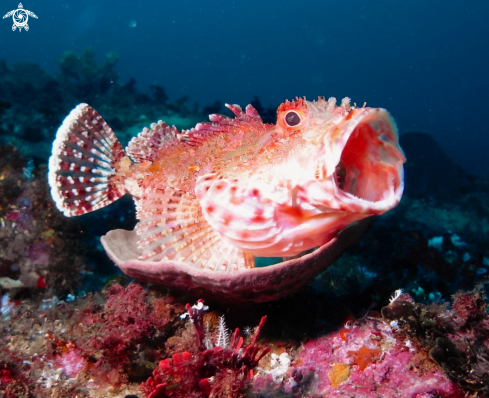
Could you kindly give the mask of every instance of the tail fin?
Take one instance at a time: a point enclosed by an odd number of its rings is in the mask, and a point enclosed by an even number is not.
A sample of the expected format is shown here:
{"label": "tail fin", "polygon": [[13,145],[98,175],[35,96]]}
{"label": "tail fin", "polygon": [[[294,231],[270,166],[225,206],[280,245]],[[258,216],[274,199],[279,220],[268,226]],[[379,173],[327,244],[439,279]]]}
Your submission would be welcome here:
{"label": "tail fin", "polygon": [[99,209],[108,205],[124,195],[125,191],[122,179],[115,174],[115,167],[126,154],[112,130],[97,112],[87,104],[82,103],[72,110],[58,130],[53,146],[52,155],[49,161],[49,171],[48,178],[52,196],[58,209],[69,217],[79,215]]}

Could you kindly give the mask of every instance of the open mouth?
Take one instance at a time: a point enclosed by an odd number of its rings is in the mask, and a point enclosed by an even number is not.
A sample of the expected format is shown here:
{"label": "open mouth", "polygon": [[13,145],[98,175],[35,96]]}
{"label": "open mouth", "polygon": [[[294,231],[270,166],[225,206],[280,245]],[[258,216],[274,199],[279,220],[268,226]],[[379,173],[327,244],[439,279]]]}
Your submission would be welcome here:
{"label": "open mouth", "polygon": [[397,144],[397,133],[395,125],[389,114],[384,110],[372,109],[358,121],[353,121],[344,129],[353,129],[341,154],[340,160],[336,167],[335,178],[338,187],[345,193],[370,202],[377,202],[385,199],[387,194],[395,192],[402,186],[402,175],[399,171],[404,161],[404,156]]}

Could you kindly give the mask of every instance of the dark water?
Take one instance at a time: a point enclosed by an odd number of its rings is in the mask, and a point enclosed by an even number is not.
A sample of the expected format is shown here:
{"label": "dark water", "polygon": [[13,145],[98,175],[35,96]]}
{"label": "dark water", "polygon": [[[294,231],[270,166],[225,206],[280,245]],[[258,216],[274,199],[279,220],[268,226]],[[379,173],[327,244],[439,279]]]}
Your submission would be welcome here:
{"label": "dark water", "polygon": [[[190,0],[130,2],[108,1],[49,1],[27,0],[23,6],[40,17],[29,19],[30,31],[11,31],[11,17],[0,22],[0,58],[8,62],[29,61],[37,63],[50,73],[58,73],[58,60],[65,50],[79,52],[92,45],[100,59],[111,50],[121,55],[117,70],[124,81],[134,76],[141,90],[146,90],[150,83],[165,86],[170,97],[188,96],[203,106],[217,100],[245,105],[257,94],[266,106],[276,106],[285,99],[304,95],[311,99],[317,96],[351,97],[355,103],[387,108],[396,118],[401,133],[414,130],[429,132],[456,162],[475,174],[489,175],[488,151],[489,137],[484,115],[489,106],[487,69],[489,54],[487,46],[489,6],[488,1],[378,1],[372,2],[353,0],[347,2],[301,1],[204,1]],[[17,1],[2,1],[0,15],[17,8]]]}

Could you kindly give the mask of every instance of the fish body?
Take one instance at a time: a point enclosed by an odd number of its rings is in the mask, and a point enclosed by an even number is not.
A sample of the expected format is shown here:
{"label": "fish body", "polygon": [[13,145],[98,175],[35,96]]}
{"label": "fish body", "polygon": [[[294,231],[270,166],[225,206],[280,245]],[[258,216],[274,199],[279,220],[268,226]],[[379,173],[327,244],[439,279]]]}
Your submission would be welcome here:
{"label": "fish body", "polygon": [[277,111],[277,124],[264,124],[256,110],[250,105],[243,111],[238,105],[226,105],[236,116],[210,115],[210,122],[198,124],[190,130],[181,131],[162,122],[152,125],[130,141],[125,152],[110,128],[96,111],[82,103],[69,114],[58,131],[49,165],[49,182],[56,205],[67,216],[80,215],[108,205],[127,192],[133,195],[136,204],[138,223],[135,230],[139,237],[140,260],[155,262],[167,259],[183,262],[194,267],[218,271],[233,271],[254,267],[254,257],[292,257],[325,244],[350,224],[372,215],[379,215],[396,206],[402,197],[404,155],[399,146],[396,126],[388,112],[381,108],[352,107],[347,97],[337,106],[336,99],[311,101],[299,99],[281,104]]}

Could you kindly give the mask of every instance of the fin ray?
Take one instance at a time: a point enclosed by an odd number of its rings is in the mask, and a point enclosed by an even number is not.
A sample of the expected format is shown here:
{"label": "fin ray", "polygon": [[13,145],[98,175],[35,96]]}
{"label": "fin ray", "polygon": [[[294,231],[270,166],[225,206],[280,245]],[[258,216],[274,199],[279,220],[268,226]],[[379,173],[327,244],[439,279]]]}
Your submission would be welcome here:
{"label": "fin ray", "polygon": [[254,267],[254,260],[252,256],[224,241],[218,233],[214,231],[204,218],[198,201],[194,196],[175,189],[147,189],[142,198],[137,201],[137,217],[140,221],[136,226],[136,232],[140,237],[138,244],[143,253],[139,258],[143,260],[155,261],[166,259],[185,262],[195,267],[217,271],[233,271]]}
{"label": "fin ray", "polygon": [[146,161],[152,161],[157,155],[160,150],[166,147],[173,145],[179,141],[177,137],[178,130],[175,126],[171,126],[161,121],[157,123],[153,123],[150,129],[145,128],[139,133],[137,137],[133,137],[126,148],[126,152],[135,162],[142,163]]}
{"label": "fin ray", "polygon": [[52,156],[49,161],[49,172],[48,177],[52,196],[58,208],[66,216],[80,215],[106,206],[124,195],[125,189],[115,176],[115,166],[125,154],[121,145],[112,130],[98,113],[88,105],[82,103],[72,110],[58,130],[53,146]]}
{"label": "fin ray", "polygon": [[254,107],[250,104],[243,111],[239,105],[232,105],[226,104],[226,107],[236,116],[234,118],[219,114],[213,114],[209,115],[210,122],[198,123],[194,128],[183,131],[178,135],[181,140],[195,146],[200,144],[209,138],[218,134],[229,133],[241,130],[252,130],[257,133],[262,134],[274,126],[263,123],[262,119]]}

